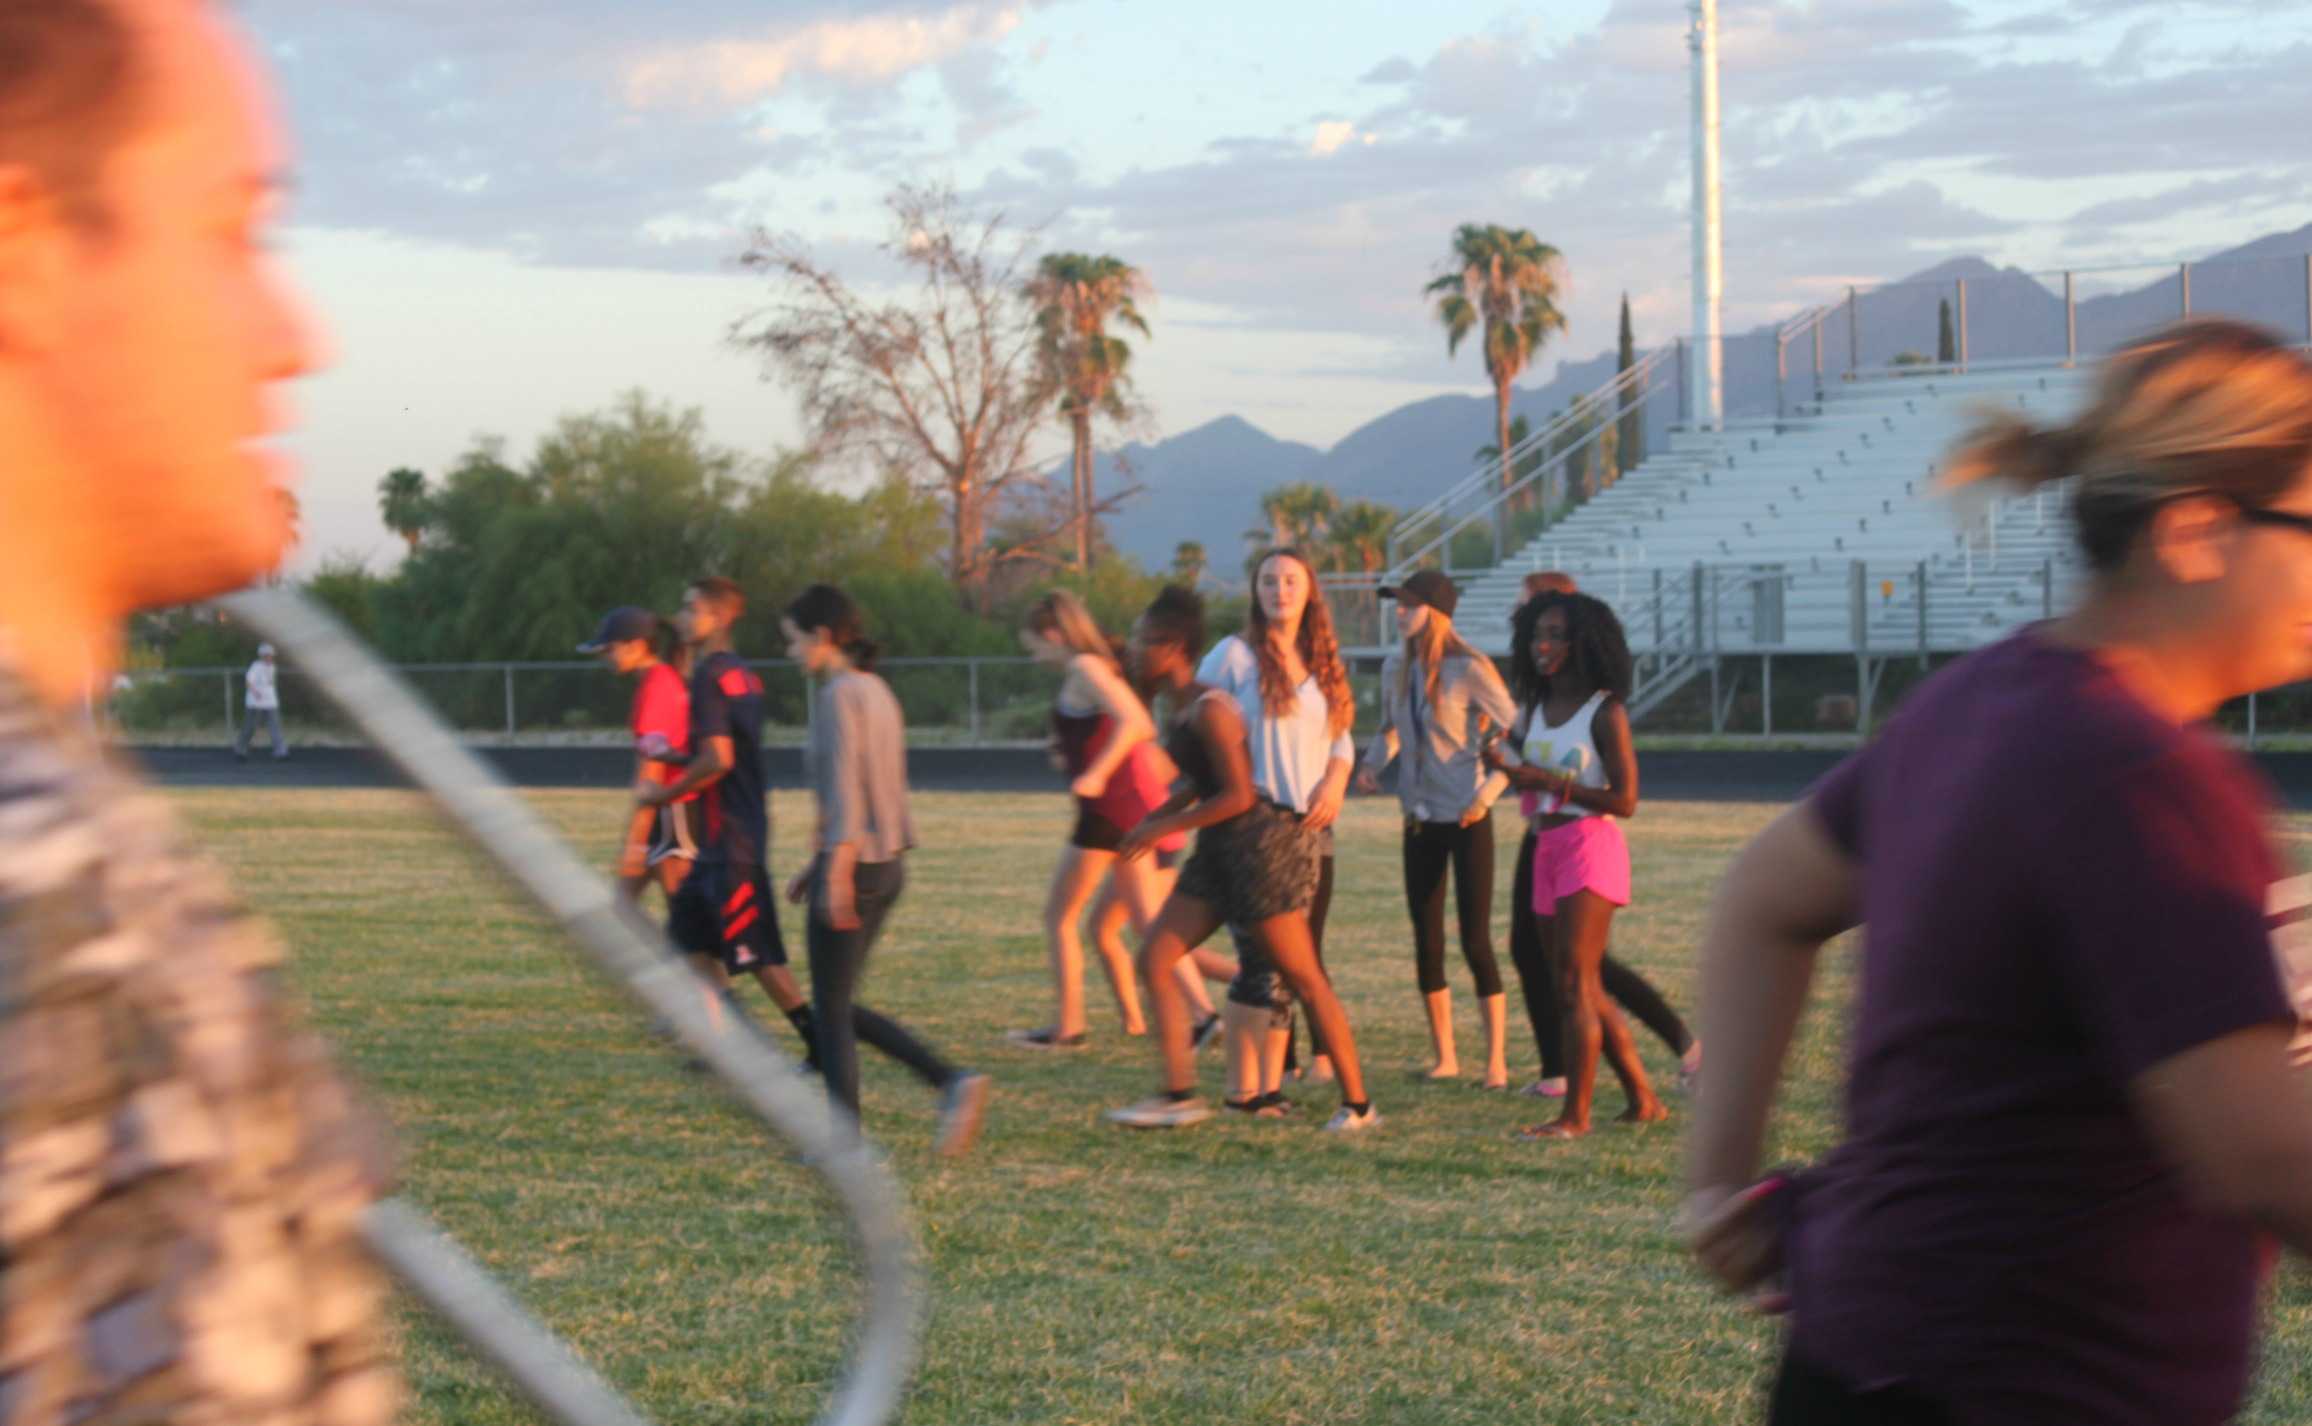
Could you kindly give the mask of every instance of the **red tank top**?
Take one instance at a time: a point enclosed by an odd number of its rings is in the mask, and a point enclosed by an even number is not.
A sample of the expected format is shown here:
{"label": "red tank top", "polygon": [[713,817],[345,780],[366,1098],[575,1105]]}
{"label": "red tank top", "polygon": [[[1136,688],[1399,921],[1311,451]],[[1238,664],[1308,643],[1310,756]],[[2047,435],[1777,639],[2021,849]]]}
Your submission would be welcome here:
{"label": "red tank top", "polygon": [[[1131,829],[1166,800],[1169,790],[1159,769],[1154,742],[1143,742],[1135,746],[1111,776],[1100,797],[1077,800],[1117,827]],[[1100,756],[1115,733],[1115,720],[1104,712],[1076,715],[1054,707],[1051,721],[1071,784]],[[1170,838],[1160,846],[1169,851],[1184,843],[1182,838]]]}

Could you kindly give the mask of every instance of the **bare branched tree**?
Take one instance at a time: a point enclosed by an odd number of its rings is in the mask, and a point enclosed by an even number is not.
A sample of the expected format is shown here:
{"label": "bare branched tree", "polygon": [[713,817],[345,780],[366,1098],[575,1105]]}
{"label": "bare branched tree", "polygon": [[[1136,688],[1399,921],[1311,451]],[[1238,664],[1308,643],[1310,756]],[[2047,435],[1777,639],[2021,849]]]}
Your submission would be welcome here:
{"label": "bare branched tree", "polygon": [[830,458],[854,458],[877,470],[901,470],[945,504],[951,526],[950,573],[972,607],[985,609],[992,575],[1002,562],[1049,557],[1045,548],[1071,530],[1067,516],[998,548],[988,538],[1007,489],[1042,478],[1033,446],[1060,392],[1047,362],[1040,360],[1036,310],[1023,295],[1034,268],[1034,232],[1009,226],[1002,213],[968,213],[948,187],[901,186],[885,200],[894,226],[880,249],[908,276],[913,290],[882,301],[845,281],[795,236],[758,232],[740,262],[771,281],[774,303],[734,325],[731,338],[795,386],[817,450]]}

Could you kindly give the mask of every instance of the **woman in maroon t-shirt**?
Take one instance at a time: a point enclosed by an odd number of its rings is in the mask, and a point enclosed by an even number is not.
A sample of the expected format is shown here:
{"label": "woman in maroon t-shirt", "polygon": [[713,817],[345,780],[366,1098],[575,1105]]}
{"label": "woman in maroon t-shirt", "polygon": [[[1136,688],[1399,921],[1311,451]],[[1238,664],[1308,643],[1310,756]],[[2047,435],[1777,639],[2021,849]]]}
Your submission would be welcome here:
{"label": "woman in maroon t-shirt", "polygon": [[[1960,488],[1995,479],[2026,490],[2064,479],[2091,579],[2079,608],[1959,661],[1915,692],[1881,735],[1744,851],[1721,888],[1703,950],[1704,1033],[1713,1053],[1689,1145],[1686,1229],[1704,1266],[1725,1285],[1792,1313],[1771,1421],[2193,1423],[2229,1420],[2246,1390],[2268,1234],[2312,1251],[2312,1094],[2287,1061],[2295,1017],[2274,954],[2268,909],[2281,871],[2265,836],[2267,798],[2247,760],[2199,727],[2229,698],[2312,675],[2312,367],[2267,335],[2236,323],[2195,320],[2112,356],[2089,408],[2071,425],[2050,430],[1995,416],[1953,457],[1944,478]],[[1821,945],[1854,925],[1865,926],[1842,1144],[1806,1173],[1752,1184],[1771,1100]]]}

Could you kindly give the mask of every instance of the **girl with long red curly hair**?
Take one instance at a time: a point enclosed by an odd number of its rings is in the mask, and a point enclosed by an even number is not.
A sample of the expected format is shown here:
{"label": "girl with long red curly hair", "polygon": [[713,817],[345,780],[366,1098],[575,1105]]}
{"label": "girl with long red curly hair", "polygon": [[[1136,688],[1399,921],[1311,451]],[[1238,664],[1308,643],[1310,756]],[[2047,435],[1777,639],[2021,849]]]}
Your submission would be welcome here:
{"label": "girl with long red curly hair", "polygon": [[[1346,796],[1357,753],[1351,736],[1355,704],[1328,606],[1307,557],[1289,547],[1264,551],[1254,564],[1254,596],[1244,632],[1220,640],[1198,668],[1198,681],[1233,697],[1247,728],[1255,786],[1262,798],[1295,816],[1317,860],[1317,881],[1307,917],[1320,971],[1325,924],[1333,887],[1332,827]],[[1229,990],[1228,1028],[1232,1062],[1262,1011],[1272,1012],[1259,1033],[1262,1097],[1272,1109],[1284,1107],[1280,1081],[1291,1036],[1285,1013],[1291,995],[1271,964],[1239,934],[1239,974]],[[1333,1045],[1312,1021],[1312,1080],[1327,1081],[1354,1055],[1353,1048]]]}

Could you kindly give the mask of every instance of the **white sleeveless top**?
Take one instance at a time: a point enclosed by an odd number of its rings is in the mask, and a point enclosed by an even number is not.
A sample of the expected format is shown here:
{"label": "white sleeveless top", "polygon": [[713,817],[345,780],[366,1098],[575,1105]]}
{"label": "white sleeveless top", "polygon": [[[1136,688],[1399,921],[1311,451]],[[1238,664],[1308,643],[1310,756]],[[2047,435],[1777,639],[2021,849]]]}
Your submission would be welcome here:
{"label": "white sleeveless top", "polygon": [[[1599,690],[1563,724],[1552,726],[1545,722],[1539,705],[1532,710],[1520,755],[1530,765],[1572,771],[1576,786],[1605,790],[1609,785],[1594,739],[1594,720],[1609,694]],[[1554,813],[1577,817],[1607,815],[1590,808],[1568,802],[1552,794],[1528,791],[1521,793],[1521,807],[1527,818]]]}

